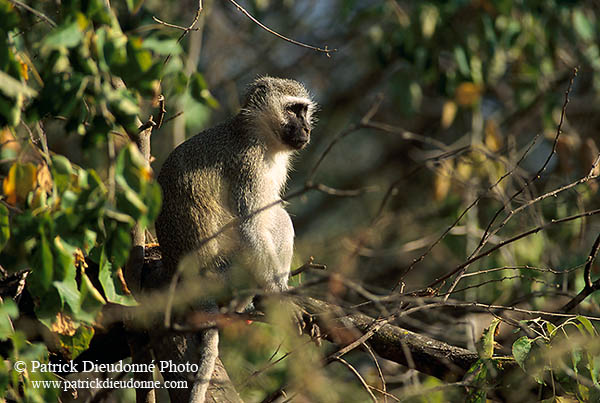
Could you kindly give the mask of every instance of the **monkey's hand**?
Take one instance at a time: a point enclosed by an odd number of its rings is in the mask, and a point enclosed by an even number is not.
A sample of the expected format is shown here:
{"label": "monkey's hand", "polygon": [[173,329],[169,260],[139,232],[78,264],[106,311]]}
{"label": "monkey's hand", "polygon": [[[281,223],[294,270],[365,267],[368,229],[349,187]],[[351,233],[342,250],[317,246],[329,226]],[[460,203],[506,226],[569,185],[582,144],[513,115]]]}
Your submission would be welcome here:
{"label": "monkey's hand", "polygon": [[299,332],[299,336],[305,333],[309,335],[317,346],[321,346],[321,334],[320,329],[313,317],[313,315],[311,314],[295,301],[290,302],[290,307],[292,314],[292,319]]}

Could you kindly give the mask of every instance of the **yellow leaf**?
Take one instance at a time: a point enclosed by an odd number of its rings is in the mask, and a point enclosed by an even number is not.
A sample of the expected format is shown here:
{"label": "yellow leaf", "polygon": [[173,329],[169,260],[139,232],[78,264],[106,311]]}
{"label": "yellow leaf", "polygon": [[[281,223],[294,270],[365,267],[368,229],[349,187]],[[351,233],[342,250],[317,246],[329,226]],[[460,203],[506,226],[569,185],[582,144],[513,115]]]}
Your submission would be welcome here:
{"label": "yellow leaf", "polygon": [[459,85],[456,90],[455,95],[456,102],[461,106],[469,106],[474,104],[481,98],[482,89],[480,86],[470,82],[464,82]]}
{"label": "yellow leaf", "polygon": [[450,189],[452,176],[453,164],[451,161],[443,161],[440,165],[439,169],[436,171],[434,179],[434,199],[437,201],[443,200],[447,195]]}
{"label": "yellow leaf", "polygon": [[456,171],[458,176],[461,180],[467,180],[471,177],[473,169],[473,164],[471,160],[466,160],[461,158],[457,163]]}
{"label": "yellow leaf", "polygon": [[0,149],[5,150],[11,150],[15,152],[18,152],[20,148],[19,142],[15,138],[11,131],[7,128],[0,131]]}
{"label": "yellow leaf", "polygon": [[28,193],[34,189],[36,184],[36,177],[37,169],[32,163],[22,164],[17,162],[11,166],[8,176],[3,180],[3,192],[7,202],[10,204],[15,205],[26,200]]}
{"label": "yellow leaf", "polygon": [[20,56],[18,56],[16,57],[19,63],[20,73],[21,77],[26,81],[28,80],[28,65],[22,60]]}
{"label": "yellow leaf", "polygon": [[441,125],[444,130],[451,126],[455,118],[457,110],[457,104],[453,101],[446,101],[443,106],[441,120]]}
{"label": "yellow leaf", "polygon": [[485,130],[485,144],[488,149],[493,152],[499,151],[502,146],[502,139],[499,133],[499,129],[496,123],[493,119],[489,119],[491,120],[486,121]]}

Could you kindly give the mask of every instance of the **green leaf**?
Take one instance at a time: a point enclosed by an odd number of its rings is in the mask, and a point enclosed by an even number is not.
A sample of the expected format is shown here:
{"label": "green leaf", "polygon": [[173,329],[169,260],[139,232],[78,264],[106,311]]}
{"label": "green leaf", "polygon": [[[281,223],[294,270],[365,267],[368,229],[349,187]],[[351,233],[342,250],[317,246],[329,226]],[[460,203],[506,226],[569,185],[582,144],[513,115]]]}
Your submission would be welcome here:
{"label": "green leaf", "polygon": [[18,309],[14,301],[10,299],[7,299],[0,303],[0,340],[6,340],[14,333],[14,329],[12,324],[11,319],[17,318],[19,314]]}
{"label": "green leaf", "polygon": [[532,340],[527,337],[528,336],[523,336],[515,341],[512,346],[512,352],[515,360],[522,369],[525,370],[525,362],[531,350]]}
{"label": "green leaf", "polygon": [[36,248],[32,257],[32,263],[33,269],[31,273],[28,277],[27,285],[33,296],[42,297],[50,287],[53,275],[53,263],[54,259],[49,242],[48,241],[44,232],[40,231],[39,235],[40,237]]}
{"label": "green leaf", "polygon": [[[110,223],[111,230],[108,230],[106,246],[107,247],[106,252],[113,265],[118,268],[124,266],[128,258],[131,244],[130,230],[133,223],[123,223],[114,221]],[[110,227],[108,223],[106,227]]]}
{"label": "green leaf", "polygon": [[66,353],[68,359],[74,359],[83,352],[88,349],[95,332],[93,327],[81,324],[77,329],[74,335],[70,336],[64,335],[58,335],[62,352]]}
{"label": "green leaf", "polygon": [[176,39],[161,40],[151,37],[143,40],[142,44],[142,48],[145,49],[150,50],[157,54],[162,55],[176,55],[180,54],[182,50],[179,44]]}
{"label": "green leaf", "polygon": [[585,317],[580,315],[579,314],[576,318],[584,327],[591,336],[595,336],[598,334],[597,333],[594,327],[590,321]]}
{"label": "green leaf", "polygon": [[463,48],[457,46],[454,50],[454,54],[460,73],[465,77],[470,78],[470,68],[467,56]]}
{"label": "green leaf", "polygon": [[209,90],[206,82],[202,74],[198,73],[193,73],[189,79],[189,83],[190,93],[195,100],[212,108],[218,108],[219,104],[217,100],[213,97]]}
{"label": "green leaf", "polygon": [[54,49],[62,47],[72,48],[79,44],[83,38],[83,34],[77,21],[64,26],[60,26],[51,32],[45,39],[43,43],[43,46],[49,49]]}
{"label": "green leaf", "polygon": [[78,316],[80,312],[80,295],[79,291],[77,287],[77,283],[73,278],[72,280],[68,279],[63,281],[54,281],[53,284],[57,291],[63,303],[67,303],[70,308],[72,313],[76,316]]}
{"label": "green leaf", "polygon": [[78,319],[91,323],[95,322],[97,316],[106,302],[102,296],[92,283],[86,274],[82,272],[81,276],[80,297],[81,310],[77,316]]}
{"label": "green leaf", "polygon": [[140,38],[129,38],[127,44],[127,48],[128,58],[135,71],[142,73],[148,71],[152,65],[152,56],[150,52],[142,48],[142,42]]}
{"label": "green leaf", "polygon": [[5,31],[9,31],[18,26],[19,20],[17,15],[14,11],[14,8],[8,1],[4,0],[0,0],[0,27]]}
{"label": "green leaf", "polygon": [[556,331],[556,326],[549,322],[547,322],[545,323],[548,334],[550,337],[554,336],[554,335]]}
{"label": "green leaf", "polygon": [[587,40],[592,40],[594,37],[594,26],[585,14],[581,10],[577,9],[573,11],[573,25],[576,31],[582,39]]}
{"label": "green leaf", "polygon": [[484,330],[482,337],[478,344],[478,350],[479,354],[482,359],[488,359],[492,358],[494,350],[494,338],[496,330],[500,322],[500,319],[494,319],[488,328]]}
{"label": "green leaf", "polygon": [[6,96],[14,98],[22,94],[28,97],[33,97],[37,95],[37,91],[29,87],[21,81],[2,71],[0,71],[0,91],[6,95]]}
{"label": "green leaf", "polygon": [[4,248],[10,237],[10,233],[9,214],[8,209],[5,205],[0,205],[0,252]]}
{"label": "green leaf", "polygon": [[[476,386],[483,386],[486,382],[488,372],[487,365],[489,361],[480,358],[472,365],[463,378],[463,379]],[[479,387],[470,389],[469,393],[466,398],[466,402],[473,403],[485,403],[487,394],[484,388]]]}
{"label": "green leaf", "polygon": [[132,295],[128,293],[124,290],[122,278],[119,278],[118,269],[114,270],[112,265],[108,260],[103,246],[99,248],[95,248],[90,254],[90,258],[98,264],[99,268],[99,272],[98,276],[99,280],[102,285],[106,299],[110,302],[128,306],[132,306],[136,305],[136,302]]}
{"label": "green leaf", "polygon": [[129,189],[125,189],[117,194],[117,208],[121,211],[132,217],[136,221],[140,219],[143,215],[147,213],[148,209],[144,203],[140,198],[133,190]]}

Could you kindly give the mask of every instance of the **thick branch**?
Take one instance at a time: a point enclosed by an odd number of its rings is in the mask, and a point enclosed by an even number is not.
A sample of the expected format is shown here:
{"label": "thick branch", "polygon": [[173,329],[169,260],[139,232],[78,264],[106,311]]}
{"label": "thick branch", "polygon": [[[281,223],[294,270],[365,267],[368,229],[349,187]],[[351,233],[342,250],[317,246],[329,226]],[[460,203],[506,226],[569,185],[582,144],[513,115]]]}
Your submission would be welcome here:
{"label": "thick branch", "polygon": [[[424,336],[390,324],[384,324],[371,336],[367,342],[380,357],[408,366],[409,358],[414,362],[414,369],[447,381],[460,380],[468,370],[478,359],[477,353]],[[307,311],[316,316],[323,333],[327,334],[327,339],[335,343],[346,344],[337,335],[346,334],[348,330],[357,330],[362,333],[367,332],[376,319],[360,313],[353,313],[346,316],[335,318],[330,318],[324,313],[339,312],[342,308],[325,302],[306,297],[301,297],[300,303]],[[411,358],[407,357],[405,351],[409,352]]]}

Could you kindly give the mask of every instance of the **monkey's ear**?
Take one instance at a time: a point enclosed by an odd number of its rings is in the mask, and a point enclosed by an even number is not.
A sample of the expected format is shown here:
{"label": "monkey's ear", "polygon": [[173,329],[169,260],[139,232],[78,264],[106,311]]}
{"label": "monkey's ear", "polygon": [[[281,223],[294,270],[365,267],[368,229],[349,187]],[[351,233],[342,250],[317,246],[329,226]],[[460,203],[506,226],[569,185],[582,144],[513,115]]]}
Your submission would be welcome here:
{"label": "monkey's ear", "polygon": [[265,100],[268,89],[266,82],[264,82],[264,76],[256,80],[247,87],[246,92],[244,99],[243,107],[252,106],[258,106]]}

